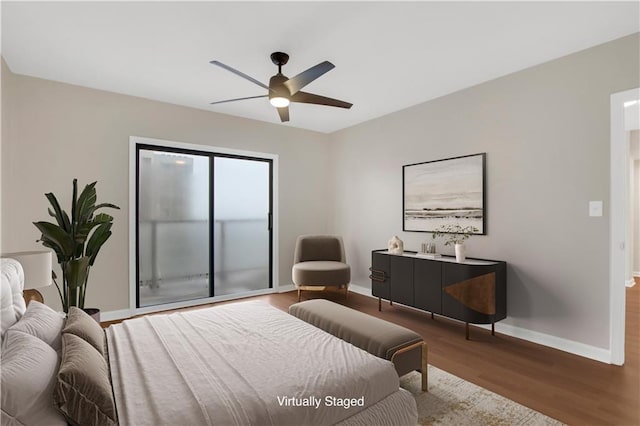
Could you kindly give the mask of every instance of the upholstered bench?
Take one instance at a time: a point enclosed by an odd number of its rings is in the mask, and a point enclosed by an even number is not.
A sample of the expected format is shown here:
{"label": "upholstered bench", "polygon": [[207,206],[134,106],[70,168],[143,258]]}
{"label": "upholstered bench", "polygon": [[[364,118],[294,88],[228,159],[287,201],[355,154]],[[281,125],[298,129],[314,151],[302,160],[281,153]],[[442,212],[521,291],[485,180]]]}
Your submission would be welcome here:
{"label": "upholstered bench", "polygon": [[427,392],[427,347],[420,335],[406,328],[332,302],[322,299],[314,299],[291,305],[289,309],[290,314],[360,348],[378,357],[389,360],[393,363],[399,376],[406,374],[414,370],[420,370],[422,374],[422,390]]}

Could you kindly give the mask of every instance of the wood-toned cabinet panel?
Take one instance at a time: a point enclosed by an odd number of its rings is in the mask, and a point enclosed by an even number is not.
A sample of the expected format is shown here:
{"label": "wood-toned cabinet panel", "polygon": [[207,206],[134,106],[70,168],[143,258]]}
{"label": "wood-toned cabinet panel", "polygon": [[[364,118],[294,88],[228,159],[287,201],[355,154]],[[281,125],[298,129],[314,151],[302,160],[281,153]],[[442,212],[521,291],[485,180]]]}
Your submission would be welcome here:
{"label": "wood-toned cabinet panel", "polygon": [[415,307],[434,313],[440,314],[442,310],[441,282],[442,278],[442,262],[426,260],[416,260],[414,263],[414,270],[413,283]]}
{"label": "wood-toned cabinet panel", "polygon": [[[490,323],[495,316],[496,274],[496,265],[487,266],[481,265],[468,265],[455,263],[443,264],[442,271],[442,311],[443,315],[470,323]],[[458,286],[455,292],[447,288]]]}

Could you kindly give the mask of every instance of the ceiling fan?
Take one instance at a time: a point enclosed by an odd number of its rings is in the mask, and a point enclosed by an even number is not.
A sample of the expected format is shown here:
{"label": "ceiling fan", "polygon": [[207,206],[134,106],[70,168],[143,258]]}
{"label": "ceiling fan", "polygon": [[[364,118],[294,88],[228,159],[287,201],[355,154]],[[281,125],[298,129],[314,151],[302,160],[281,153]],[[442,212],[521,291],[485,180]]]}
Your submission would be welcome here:
{"label": "ceiling fan", "polygon": [[278,73],[271,77],[268,86],[253,78],[227,65],[215,60],[209,62],[212,64],[221,67],[263,88],[268,90],[268,94],[264,95],[245,97],[214,102],[210,104],[217,104],[235,101],[268,97],[271,104],[277,109],[282,123],[289,121],[289,102],[305,103],[337,107],[349,109],[353,105],[347,102],[301,91],[301,89],[335,67],[331,62],[325,61],[306,70],[291,79],[282,74],[282,66],[288,63],[289,55],[282,52],[275,52],[271,54],[271,61],[278,66]]}

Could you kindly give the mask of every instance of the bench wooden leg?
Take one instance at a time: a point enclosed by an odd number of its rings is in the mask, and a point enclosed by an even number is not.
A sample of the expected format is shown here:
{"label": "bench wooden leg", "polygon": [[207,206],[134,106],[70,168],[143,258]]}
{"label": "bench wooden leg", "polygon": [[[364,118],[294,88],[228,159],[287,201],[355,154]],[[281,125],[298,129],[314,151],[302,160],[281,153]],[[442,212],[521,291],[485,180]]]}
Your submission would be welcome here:
{"label": "bench wooden leg", "polygon": [[422,380],[422,391],[428,392],[428,349],[427,344],[423,342],[422,345],[422,360],[421,364],[422,372],[421,370]]}
{"label": "bench wooden leg", "polygon": [[421,388],[423,392],[428,392],[428,348],[425,342],[417,342],[415,343],[400,349],[394,353],[391,357],[391,362],[395,361],[396,356],[415,349],[420,346],[421,350],[421,373],[422,379]]}
{"label": "bench wooden leg", "polygon": [[301,289],[299,288],[297,289],[298,293],[298,302],[302,301],[301,300]]}

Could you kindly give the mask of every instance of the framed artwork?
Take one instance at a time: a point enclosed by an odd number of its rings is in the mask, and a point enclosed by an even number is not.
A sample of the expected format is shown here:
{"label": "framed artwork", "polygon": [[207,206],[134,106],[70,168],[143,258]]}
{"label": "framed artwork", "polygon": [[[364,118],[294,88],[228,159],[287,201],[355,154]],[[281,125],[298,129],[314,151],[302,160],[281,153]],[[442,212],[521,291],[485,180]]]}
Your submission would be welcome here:
{"label": "framed artwork", "polygon": [[471,155],[407,165],[403,166],[403,231],[432,232],[437,228],[444,225],[459,225],[463,227],[472,226],[478,229],[477,234],[486,235],[485,171],[486,153]]}

